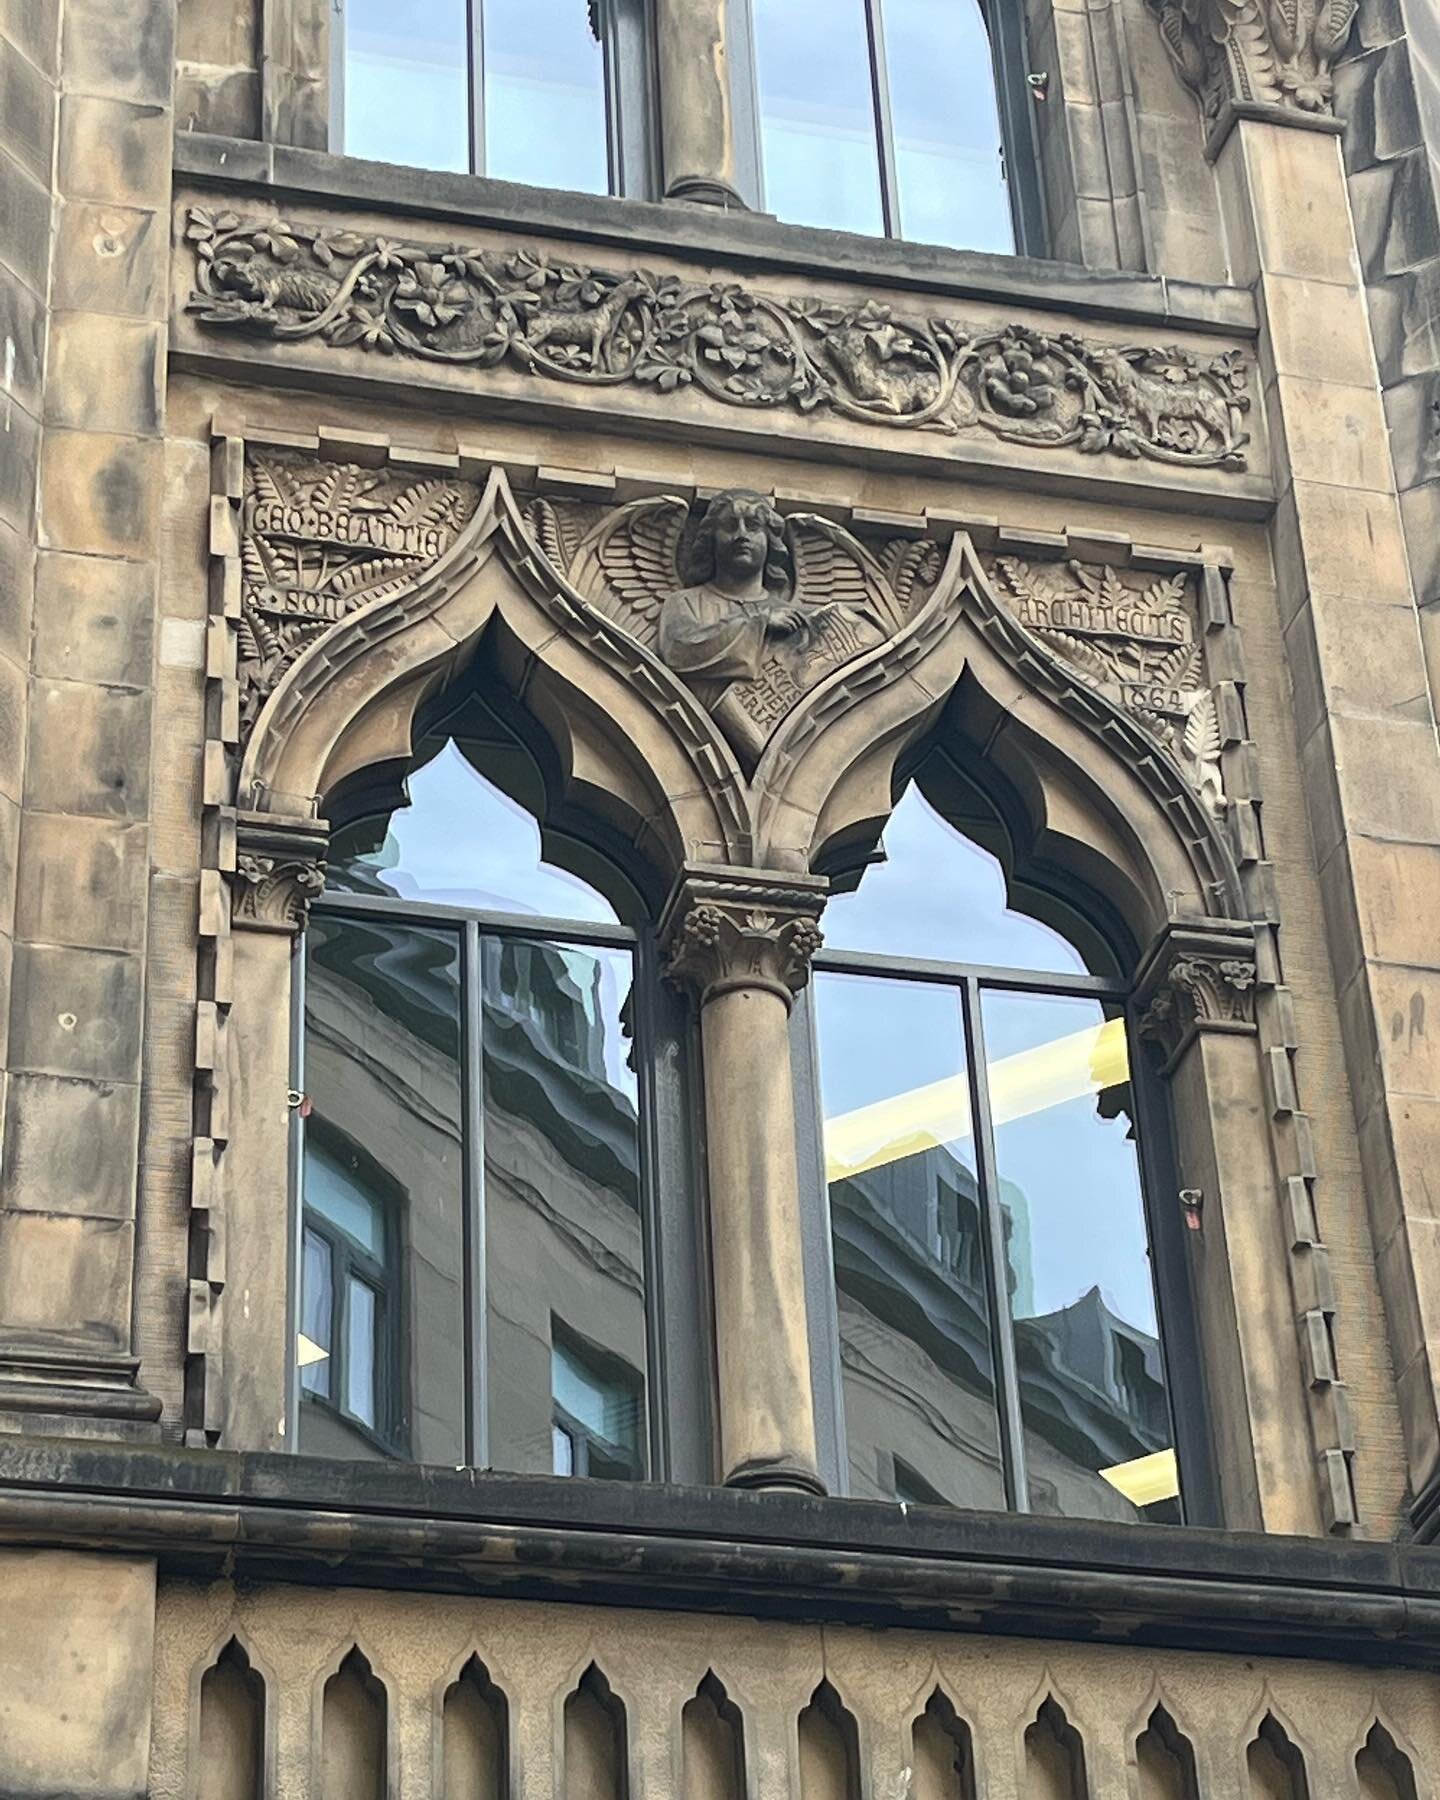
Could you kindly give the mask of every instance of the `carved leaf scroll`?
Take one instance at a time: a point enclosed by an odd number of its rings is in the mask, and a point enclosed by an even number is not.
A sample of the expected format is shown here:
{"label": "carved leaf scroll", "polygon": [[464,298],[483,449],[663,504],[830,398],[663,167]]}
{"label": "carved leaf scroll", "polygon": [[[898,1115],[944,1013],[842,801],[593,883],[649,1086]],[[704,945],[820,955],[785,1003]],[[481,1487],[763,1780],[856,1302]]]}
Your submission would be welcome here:
{"label": "carved leaf scroll", "polygon": [[189,312],[206,329],[241,331],[280,342],[315,340],[338,347],[484,370],[503,366],[535,378],[596,388],[638,386],[664,397],[688,388],[728,406],[809,414],[821,409],[890,429],[956,434],[979,431],[1013,444],[1197,467],[1245,468],[1249,365],[1241,351],[1202,355],[1178,346],[1103,343],[1014,323],[982,324],[942,315],[900,315],[873,299],[859,304],[758,292],[738,283],[695,282],[634,269],[619,271],[549,259],[532,250],[398,243],[333,227],[298,226],[191,208],[185,235],[197,259]]}

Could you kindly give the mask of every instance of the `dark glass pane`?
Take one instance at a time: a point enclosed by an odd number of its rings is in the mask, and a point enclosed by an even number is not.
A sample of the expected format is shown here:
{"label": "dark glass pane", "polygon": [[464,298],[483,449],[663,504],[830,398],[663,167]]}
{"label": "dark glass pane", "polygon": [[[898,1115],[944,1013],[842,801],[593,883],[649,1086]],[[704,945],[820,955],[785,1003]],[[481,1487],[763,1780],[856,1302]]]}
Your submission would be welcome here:
{"label": "dark glass pane", "polygon": [[614,909],[586,882],[542,860],[540,829],[532,813],[474,766],[476,761],[521,789],[539,779],[527,754],[511,741],[454,741],[447,736],[438,748],[433,740],[420,748],[429,758],[406,783],[411,804],[397,809],[387,820],[371,821],[338,834],[329,862],[328,881],[332,890],[380,893],[475,909],[525,913],[605,923],[615,922]]}
{"label": "dark glass pane", "polygon": [[646,1307],[635,1077],[629,1065],[628,1016],[633,969],[629,953],[487,938],[484,944],[484,1052],[489,1423],[493,1466],[523,1472],[550,1472],[555,1466],[557,1421],[589,1442],[592,1420],[569,1411],[557,1417],[556,1359],[559,1348],[582,1351],[586,1366],[617,1399],[598,1415],[593,1435],[600,1452],[631,1467],[606,1466],[605,1474],[643,1475],[645,1465]]}
{"label": "dark glass pane", "polygon": [[988,992],[983,1011],[998,1164],[1007,1219],[1011,1293],[1032,1503],[1035,1511],[1082,1517],[1177,1519],[1178,1483],[1133,1130],[1124,1018],[1107,1018],[1097,1001]]}
{"label": "dark glass pane", "polygon": [[894,1499],[897,1470],[906,1469],[928,1492],[956,1505],[993,1508],[1004,1505],[981,1226],[959,995],[952,987],[822,973],[815,986],[850,1489],[859,1496]]}
{"label": "dark glass pane", "polygon": [[306,1127],[305,1206],[311,1229],[328,1239],[342,1277],[349,1324],[332,1353],[342,1362],[325,1389],[336,1406],[313,1397],[301,1411],[300,1447],[314,1453],[367,1458],[386,1455],[454,1465],[465,1460],[459,943],[451,931],[315,917],[307,934],[305,1081],[313,1109]]}
{"label": "dark glass pane", "polygon": [[344,150],[349,155],[437,170],[466,171],[470,167],[468,85],[469,56],[466,0],[347,0],[344,22],[345,45]]}
{"label": "dark glass pane", "polygon": [[836,896],[828,904],[823,921],[826,944],[833,949],[859,950],[929,960],[958,961],[1056,973],[1084,973],[1085,965],[1075,948],[1050,927],[1007,908],[1004,874],[997,860],[950,825],[912,784],[899,800],[882,834],[883,859],[866,869],[855,892]]}
{"label": "dark glass pane", "polygon": [[297,1352],[302,1390],[324,1396],[329,1396],[333,1326],[333,1272],[330,1246],[325,1238],[308,1228],[303,1235],[301,1321]]}
{"label": "dark glass pane", "polygon": [[977,0],[884,0],[885,41],[900,204],[900,234],[911,240],[1005,253],[1014,249],[1011,215],[1005,180],[990,39]]}
{"label": "dark glass pane", "polygon": [[877,139],[863,0],[754,0],[754,22],[766,208],[784,221],[875,234],[883,231]]}
{"label": "dark glass pane", "polygon": [[603,54],[590,29],[585,0],[484,0],[485,121],[486,173],[497,178],[572,191],[604,193],[609,189]]}

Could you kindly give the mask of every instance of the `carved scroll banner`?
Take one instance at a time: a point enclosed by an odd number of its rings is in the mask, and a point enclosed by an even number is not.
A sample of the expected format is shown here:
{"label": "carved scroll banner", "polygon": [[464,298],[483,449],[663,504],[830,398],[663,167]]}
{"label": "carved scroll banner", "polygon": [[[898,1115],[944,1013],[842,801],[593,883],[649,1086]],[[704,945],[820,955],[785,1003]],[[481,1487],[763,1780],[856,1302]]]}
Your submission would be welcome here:
{"label": "carved scroll banner", "polygon": [[189,313],[201,329],[468,368],[479,378],[503,366],[541,382],[648,390],[659,399],[690,390],[729,407],[809,416],[821,411],[895,431],[989,435],[1010,444],[1233,472],[1246,468],[1250,359],[1238,349],[1202,354],[1179,345],[1109,343],[1019,323],[989,323],[942,314],[898,311],[878,302],[773,294],[736,282],[693,281],[633,268],[605,268],[551,259],[529,248],[404,243],[336,227],[305,226],[191,207],[184,236],[195,257]]}
{"label": "carved scroll banner", "polygon": [[1171,754],[1212,813],[1224,811],[1220,723],[1214,694],[1206,683],[1195,610],[1193,573],[1181,571],[1151,577],[1076,561],[1034,565],[1010,556],[983,558],[1000,596],[1021,624],[1086,682],[1122,708]]}

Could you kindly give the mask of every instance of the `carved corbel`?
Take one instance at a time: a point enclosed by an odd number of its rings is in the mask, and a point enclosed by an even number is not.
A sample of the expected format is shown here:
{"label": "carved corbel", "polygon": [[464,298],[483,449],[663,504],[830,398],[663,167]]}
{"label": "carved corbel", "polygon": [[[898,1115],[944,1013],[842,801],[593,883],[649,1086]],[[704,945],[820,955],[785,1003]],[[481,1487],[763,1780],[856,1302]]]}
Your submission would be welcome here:
{"label": "carved corbel", "polygon": [[671,894],[661,922],[661,941],[665,948],[667,980],[695,992],[702,1006],[725,992],[743,988],[760,988],[777,995],[788,1009],[809,978],[811,961],[823,941],[817,922],[829,886],[823,879],[687,865]]}
{"label": "carved corbel", "polygon": [[311,902],[324,889],[328,830],[322,822],[241,813],[237,826],[236,866],[232,878],[232,922],[233,928],[292,934],[304,928]]}
{"label": "carved corbel", "polygon": [[1255,1033],[1256,957],[1252,927],[1217,921],[1198,925],[1172,924],[1161,934],[1144,961],[1137,988],[1137,1008],[1140,1034],[1161,1044],[1167,1070],[1175,1064],[1196,1035],[1205,1032]]}
{"label": "carved corbel", "polygon": [[1348,37],[1357,8],[1355,0],[1149,0],[1167,47],[1186,83],[1199,95],[1207,124],[1217,121],[1228,104],[1272,106],[1303,114],[1328,115],[1333,112],[1333,67]]}

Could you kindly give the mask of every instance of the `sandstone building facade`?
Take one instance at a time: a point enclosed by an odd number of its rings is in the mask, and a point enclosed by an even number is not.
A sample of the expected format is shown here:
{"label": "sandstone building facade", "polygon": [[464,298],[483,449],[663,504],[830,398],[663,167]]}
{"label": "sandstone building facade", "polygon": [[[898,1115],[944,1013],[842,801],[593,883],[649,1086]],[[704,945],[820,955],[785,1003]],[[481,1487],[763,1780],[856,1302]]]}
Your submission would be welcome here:
{"label": "sandstone building facade", "polygon": [[1440,1769],[1440,1223],[1432,1197],[1440,1135],[1440,27],[1419,0],[436,0],[0,0],[0,1795],[449,1800],[1418,1799]]}

